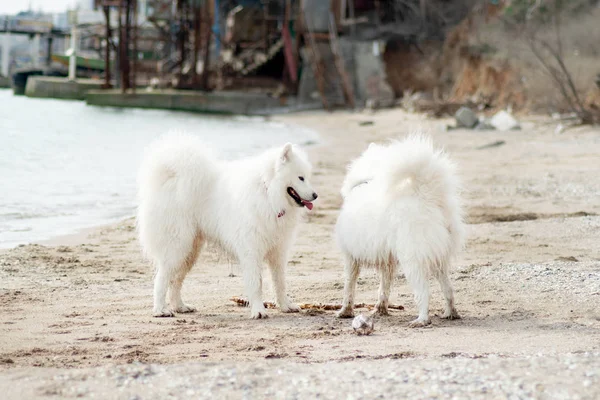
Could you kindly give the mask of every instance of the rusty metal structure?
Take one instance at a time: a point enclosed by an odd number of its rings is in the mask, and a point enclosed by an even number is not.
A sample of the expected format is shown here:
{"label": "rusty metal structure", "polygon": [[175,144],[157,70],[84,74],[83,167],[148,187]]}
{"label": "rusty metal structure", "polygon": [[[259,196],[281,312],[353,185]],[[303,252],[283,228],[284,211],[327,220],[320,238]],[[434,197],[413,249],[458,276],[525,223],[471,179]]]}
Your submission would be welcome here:
{"label": "rusty metal structure", "polygon": [[[102,8],[105,18],[104,50],[105,70],[105,87],[112,87],[112,72],[118,77],[117,83],[123,92],[134,91],[139,82],[140,74],[159,76],[165,79],[166,75],[174,75],[178,79],[174,86],[178,88],[201,89],[208,89],[208,69],[198,75],[197,66],[201,53],[205,65],[209,64],[211,30],[212,8],[213,0],[149,0],[143,4],[152,10],[141,24],[139,16],[140,4],[139,0],[95,0],[95,8]],[[141,52],[152,52],[156,56],[149,62],[142,62]],[[112,26],[116,14],[116,27]]]}
{"label": "rusty metal structure", "polygon": [[153,7],[154,12],[148,15],[148,20],[160,37],[162,57],[157,64],[157,73],[163,80],[168,75],[175,77],[175,87],[183,89],[191,89],[208,90],[209,69],[203,67],[210,64],[211,44],[212,33],[211,28],[214,11],[214,1],[210,0],[155,0],[148,3]]}
{"label": "rusty metal structure", "polygon": [[[134,65],[131,69],[130,56],[130,41],[136,42],[136,38],[135,33],[137,25],[133,17],[133,30],[132,27],[132,17],[135,13],[137,2],[136,0],[95,0],[94,4],[95,8],[101,8],[105,17],[104,53],[105,63],[105,82],[103,87],[108,88],[112,87],[111,72],[111,50],[115,50],[118,67],[116,71],[120,78],[120,86],[124,92],[133,86],[135,89],[135,84],[132,85],[132,80],[131,71],[133,68],[133,82],[135,82],[135,56],[133,61]],[[115,41],[111,24],[111,11],[116,11],[118,16],[117,33],[117,37]]]}
{"label": "rusty metal structure", "polygon": [[[113,75],[122,92],[133,91],[141,84],[195,90],[241,90],[257,88],[274,92],[278,95],[295,94],[298,90],[303,64],[310,65],[324,108],[328,109],[341,105],[352,107],[356,106],[355,79],[352,69],[352,62],[348,62],[348,49],[342,49],[341,40],[376,40],[400,37],[417,42],[420,37],[435,35],[439,27],[457,19],[452,13],[455,8],[458,18],[463,12],[446,0],[96,0],[95,5],[104,11],[106,27],[104,35],[105,87],[111,87]],[[341,94],[339,102],[327,100],[333,86]],[[139,9],[142,2],[146,9]]]}

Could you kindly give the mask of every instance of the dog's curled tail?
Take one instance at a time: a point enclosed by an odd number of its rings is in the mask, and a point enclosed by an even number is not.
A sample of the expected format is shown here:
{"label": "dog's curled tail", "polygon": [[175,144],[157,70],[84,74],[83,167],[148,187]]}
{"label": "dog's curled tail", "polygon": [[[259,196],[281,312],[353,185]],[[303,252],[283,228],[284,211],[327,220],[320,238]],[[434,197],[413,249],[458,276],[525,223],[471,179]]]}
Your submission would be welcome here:
{"label": "dog's curled tail", "polygon": [[402,140],[394,142],[389,146],[390,156],[384,164],[384,177],[391,197],[415,193],[425,201],[436,201],[437,198],[455,190],[458,183],[455,177],[455,166],[443,151],[434,149],[432,141],[428,136],[421,134],[412,134]]}
{"label": "dog's curled tail", "polygon": [[458,250],[463,246],[464,240],[463,211],[460,199],[461,185],[457,174],[455,165],[444,151],[434,148],[432,140],[429,136],[420,133],[409,135],[404,139],[390,144],[391,155],[385,169],[385,177],[388,195],[391,200],[403,196],[416,196],[423,202],[441,210],[447,222],[447,227],[451,235],[454,249]]}

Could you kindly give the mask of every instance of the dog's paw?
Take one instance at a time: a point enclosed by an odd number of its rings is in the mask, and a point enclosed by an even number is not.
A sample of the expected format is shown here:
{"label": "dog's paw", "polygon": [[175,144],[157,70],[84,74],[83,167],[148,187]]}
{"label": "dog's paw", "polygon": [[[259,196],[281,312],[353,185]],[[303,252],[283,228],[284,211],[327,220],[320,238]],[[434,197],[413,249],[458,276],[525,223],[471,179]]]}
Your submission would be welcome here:
{"label": "dog's paw", "polygon": [[450,320],[461,319],[461,318],[456,309],[452,308],[453,309],[447,310],[442,314],[441,318]]}
{"label": "dog's paw", "polygon": [[412,328],[420,328],[425,327],[431,324],[431,321],[428,319],[423,319],[417,318],[409,323],[409,327]]}
{"label": "dog's paw", "polygon": [[160,310],[154,310],[153,315],[155,317],[161,318],[168,317],[174,317],[175,315],[173,311],[168,308],[164,308]]}
{"label": "dog's paw", "polygon": [[349,307],[343,307],[336,315],[337,318],[352,318],[354,317],[354,313],[353,308]]}
{"label": "dog's paw", "polygon": [[251,318],[254,319],[267,319],[268,317],[268,315],[265,308],[263,306],[262,308],[252,309],[251,314]]}
{"label": "dog's paw", "polygon": [[192,313],[197,311],[198,310],[194,307],[187,305],[184,304],[176,308],[176,312],[179,313]]}
{"label": "dog's paw", "polygon": [[375,307],[372,313],[373,315],[388,316],[389,316],[389,314],[387,304],[380,302],[378,302]]}
{"label": "dog's paw", "polygon": [[287,302],[280,305],[280,308],[281,312],[288,313],[295,313],[300,312],[300,307],[296,304],[291,302]]}

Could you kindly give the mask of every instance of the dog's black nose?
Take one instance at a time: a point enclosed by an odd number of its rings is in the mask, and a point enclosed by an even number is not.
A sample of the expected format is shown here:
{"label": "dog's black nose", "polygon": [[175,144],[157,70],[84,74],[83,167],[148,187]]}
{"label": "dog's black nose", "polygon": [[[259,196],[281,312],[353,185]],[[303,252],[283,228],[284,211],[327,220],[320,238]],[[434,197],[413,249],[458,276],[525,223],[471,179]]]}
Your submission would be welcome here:
{"label": "dog's black nose", "polygon": [[313,193],[313,200],[316,200],[318,197],[317,193]]}

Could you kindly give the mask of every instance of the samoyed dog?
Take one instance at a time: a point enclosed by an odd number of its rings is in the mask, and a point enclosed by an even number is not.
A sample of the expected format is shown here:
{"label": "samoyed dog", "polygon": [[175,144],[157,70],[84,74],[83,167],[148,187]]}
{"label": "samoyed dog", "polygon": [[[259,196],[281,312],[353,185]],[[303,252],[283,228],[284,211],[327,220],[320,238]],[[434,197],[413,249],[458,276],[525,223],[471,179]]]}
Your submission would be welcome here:
{"label": "samoyed dog", "polygon": [[371,144],[364,153],[350,164],[341,192],[344,201],[336,226],[336,237],[345,262],[345,293],[339,317],[352,317],[355,289],[361,266],[376,267],[380,273],[379,298],[374,312],[386,316],[391,285],[395,274],[401,268],[413,291],[419,314],[409,326],[420,327],[430,324],[429,313],[429,279],[432,275],[439,281],[445,300],[445,310],[442,317],[449,319],[460,318],[454,306],[453,290],[448,275],[449,263],[462,247],[464,230],[459,193],[459,185],[454,166],[446,154],[434,148],[430,139],[422,135],[412,135],[402,140],[392,142],[386,145]]}
{"label": "samoyed dog", "polygon": [[240,263],[252,318],[267,318],[262,296],[262,267],[265,260],[269,266],[279,308],[284,312],[297,312],[300,308],[291,302],[286,293],[285,270],[289,252],[303,210],[312,208],[317,195],[310,184],[311,166],[305,153],[299,148],[289,143],[254,157],[231,162],[219,160],[197,137],[179,134],[163,136],[147,148],[139,173],[139,205],[137,218],[139,238],[144,254],[152,260],[156,268],[154,283],[154,317],[170,317],[177,313],[192,312],[196,310],[182,301],[181,292],[183,280],[195,262],[201,249],[206,242],[213,242]]}

